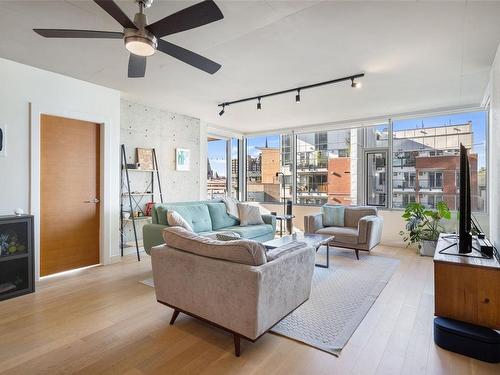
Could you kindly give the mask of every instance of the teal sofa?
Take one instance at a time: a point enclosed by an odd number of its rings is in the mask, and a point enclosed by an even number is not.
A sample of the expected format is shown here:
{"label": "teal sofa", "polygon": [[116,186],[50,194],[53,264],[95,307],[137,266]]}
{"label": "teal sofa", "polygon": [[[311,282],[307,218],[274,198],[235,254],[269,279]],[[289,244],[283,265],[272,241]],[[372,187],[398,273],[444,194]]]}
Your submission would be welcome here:
{"label": "teal sofa", "polygon": [[143,236],[144,248],[147,254],[150,254],[151,248],[164,243],[162,232],[163,229],[168,226],[166,214],[168,210],[173,210],[178,212],[192,227],[195,232],[201,235],[209,235],[217,232],[228,231],[238,233],[242,238],[251,239],[260,242],[264,242],[273,239],[275,235],[276,225],[276,217],[272,215],[261,215],[265,224],[244,226],[239,226],[239,221],[227,214],[225,203],[215,200],[209,201],[199,201],[155,204],[152,210],[152,223],[143,226]]}

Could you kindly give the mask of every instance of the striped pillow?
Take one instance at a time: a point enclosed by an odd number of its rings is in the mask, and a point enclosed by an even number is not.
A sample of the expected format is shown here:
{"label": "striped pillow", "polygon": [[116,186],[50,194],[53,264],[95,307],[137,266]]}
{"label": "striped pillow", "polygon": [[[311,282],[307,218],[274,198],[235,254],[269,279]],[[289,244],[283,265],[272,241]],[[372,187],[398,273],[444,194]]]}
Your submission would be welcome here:
{"label": "striped pillow", "polygon": [[230,241],[237,240],[241,239],[241,237],[238,233],[232,232],[222,232],[216,234],[216,239],[220,241]]}
{"label": "striped pillow", "polygon": [[345,207],[340,205],[330,205],[326,204],[321,207],[321,210],[323,218],[323,226],[327,227],[331,226],[335,226],[344,227],[344,215]]}

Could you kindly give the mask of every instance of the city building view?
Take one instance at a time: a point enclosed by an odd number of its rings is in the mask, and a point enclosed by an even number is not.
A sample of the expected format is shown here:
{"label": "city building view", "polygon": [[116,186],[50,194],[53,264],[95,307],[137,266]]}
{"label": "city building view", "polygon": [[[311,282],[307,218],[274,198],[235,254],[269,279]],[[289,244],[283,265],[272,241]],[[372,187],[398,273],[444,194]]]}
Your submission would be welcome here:
{"label": "city building view", "polygon": [[[281,156],[280,152],[282,139],[287,136],[272,136],[263,138],[264,144],[261,146],[262,139],[252,139],[247,146],[248,153],[246,165],[247,165],[246,173],[247,177],[247,198],[249,201],[266,202],[278,202],[282,200],[281,177],[277,173],[281,171]],[[286,195],[287,199],[291,197],[291,185],[285,183]]]}
{"label": "city building view", "polygon": [[[389,206],[388,194],[391,187],[391,208],[404,208],[408,203],[417,202],[433,209],[439,201],[445,201],[452,210],[459,210],[459,148],[461,143],[470,151],[472,207],[474,211],[484,211],[486,206],[486,184],[487,180],[485,160],[485,118],[482,112],[465,115],[394,121],[392,128],[392,155],[389,154],[389,127],[387,123],[369,127],[312,132],[308,133],[259,136],[246,138],[246,200],[257,202],[281,202],[285,199],[303,205],[341,204],[346,205],[364,204],[385,207]],[[207,187],[209,199],[227,193],[227,145],[231,141],[231,194],[237,198],[239,191],[238,180],[240,163],[238,139],[227,140],[208,138]]]}
{"label": "city building view", "polygon": [[[464,124],[456,124],[437,127],[428,127],[417,129],[394,131],[393,136],[393,207],[403,208],[410,202],[419,202],[429,207],[434,207],[438,201],[445,201],[450,209],[454,210],[458,209],[459,177],[460,164],[459,157],[459,148],[462,143],[466,148],[471,149],[473,144],[472,122]],[[471,201],[473,210],[480,211],[484,210],[485,197],[479,194],[479,190],[485,191],[485,185],[481,188],[480,182],[485,184],[484,178],[479,182],[478,177],[478,153],[469,152],[471,183]]]}
{"label": "city building view", "polygon": [[208,144],[207,145],[207,197],[210,199],[227,194],[227,166],[226,147],[227,141],[221,139],[209,137],[207,140]]}

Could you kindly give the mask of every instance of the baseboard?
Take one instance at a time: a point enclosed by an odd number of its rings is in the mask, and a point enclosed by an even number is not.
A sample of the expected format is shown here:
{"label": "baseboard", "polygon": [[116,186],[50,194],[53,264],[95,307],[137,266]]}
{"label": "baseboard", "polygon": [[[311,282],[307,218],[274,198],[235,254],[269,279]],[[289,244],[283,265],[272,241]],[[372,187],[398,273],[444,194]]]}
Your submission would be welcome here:
{"label": "baseboard", "polygon": [[[136,254],[136,250],[134,247],[124,248],[124,256],[130,255],[134,255]],[[110,255],[110,263],[113,263],[121,261],[122,258],[120,254]],[[147,254],[144,249],[145,248],[140,247],[139,250],[140,257],[147,256]]]}

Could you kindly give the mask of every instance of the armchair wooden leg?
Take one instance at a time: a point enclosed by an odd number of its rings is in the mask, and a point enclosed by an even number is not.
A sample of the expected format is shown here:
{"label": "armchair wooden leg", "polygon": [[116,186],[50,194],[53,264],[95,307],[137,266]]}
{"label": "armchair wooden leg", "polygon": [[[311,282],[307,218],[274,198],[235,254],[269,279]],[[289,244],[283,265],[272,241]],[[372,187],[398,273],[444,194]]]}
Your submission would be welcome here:
{"label": "armchair wooden leg", "polygon": [[359,250],[355,249],[355,252],[357,260],[359,260]]}
{"label": "armchair wooden leg", "polygon": [[175,321],[179,314],[179,310],[174,310],[172,317],[170,321],[170,325],[173,325]]}
{"label": "armchair wooden leg", "polygon": [[234,345],[235,355],[236,357],[240,357],[240,336],[236,334],[233,334],[234,340]]}

